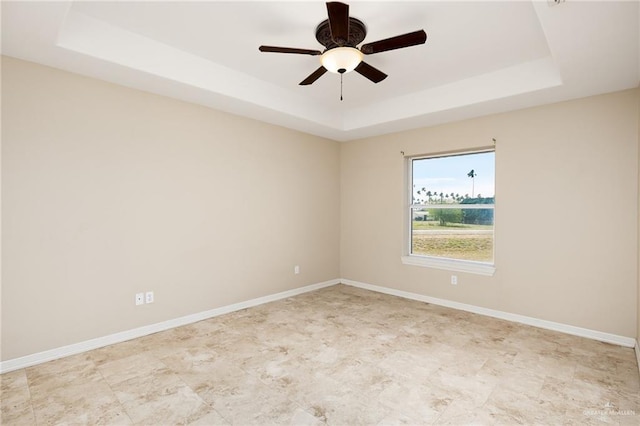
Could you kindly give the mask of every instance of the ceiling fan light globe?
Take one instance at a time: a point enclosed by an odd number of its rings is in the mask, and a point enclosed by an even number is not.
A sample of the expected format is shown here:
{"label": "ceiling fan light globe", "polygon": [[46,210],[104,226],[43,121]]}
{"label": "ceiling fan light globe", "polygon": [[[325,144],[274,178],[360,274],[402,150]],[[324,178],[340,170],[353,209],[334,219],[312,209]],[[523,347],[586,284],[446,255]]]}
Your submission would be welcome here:
{"label": "ceiling fan light globe", "polygon": [[363,54],[358,49],[351,47],[337,47],[327,51],[320,56],[321,63],[329,72],[336,73],[343,73],[352,71],[359,65],[363,58]]}

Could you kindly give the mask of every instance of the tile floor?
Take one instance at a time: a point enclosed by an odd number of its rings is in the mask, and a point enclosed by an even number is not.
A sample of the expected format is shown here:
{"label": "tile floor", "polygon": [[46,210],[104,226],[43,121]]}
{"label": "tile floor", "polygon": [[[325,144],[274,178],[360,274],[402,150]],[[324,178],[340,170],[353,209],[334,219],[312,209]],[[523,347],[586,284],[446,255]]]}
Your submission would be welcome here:
{"label": "tile floor", "polygon": [[639,375],[633,350],[608,344],[340,285],[305,294],[7,374],[1,375],[2,425],[59,424],[225,425],[274,424],[316,425],[439,424],[538,424],[543,425],[640,424],[640,390]]}

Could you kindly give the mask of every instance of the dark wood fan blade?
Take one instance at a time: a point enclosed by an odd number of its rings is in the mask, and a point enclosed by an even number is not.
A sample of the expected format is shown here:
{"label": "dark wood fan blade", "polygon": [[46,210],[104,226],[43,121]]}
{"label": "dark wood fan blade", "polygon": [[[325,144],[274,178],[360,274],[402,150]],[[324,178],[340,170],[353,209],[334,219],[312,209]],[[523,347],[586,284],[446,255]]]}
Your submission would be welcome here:
{"label": "dark wood fan blade", "polygon": [[316,56],[317,55],[321,55],[322,52],[318,50],[314,50],[294,48],[281,47],[271,46],[265,46],[263,45],[258,48],[262,52],[286,53],[293,54],[303,54]]}
{"label": "dark wood fan blade", "polygon": [[326,5],[327,6],[328,18],[330,26],[332,40],[339,46],[343,46],[347,44],[349,39],[349,6],[346,4],[338,2],[327,2]]}
{"label": "dark wood fan blade", "polygon": [[360,62],[360,63],[354,70],[370,80],[375,83],[378,83],[386,78],[387,76],[386,74],[372,66],[364,62]]}
{"label": "dark wood fan blade", "polygon": [[326,68],[322,66],[319,68],[306,78],[306,79],[299,83],[299,85],[310,85],[327,72]]}
{"label": "dark wood fan blade", "polygon": [[365,54],[371,54],[408,47],[425,43],[427,38],[426,32],[424,30],[420,30],[414,32],[366,44],[362,46],[360,50]]}

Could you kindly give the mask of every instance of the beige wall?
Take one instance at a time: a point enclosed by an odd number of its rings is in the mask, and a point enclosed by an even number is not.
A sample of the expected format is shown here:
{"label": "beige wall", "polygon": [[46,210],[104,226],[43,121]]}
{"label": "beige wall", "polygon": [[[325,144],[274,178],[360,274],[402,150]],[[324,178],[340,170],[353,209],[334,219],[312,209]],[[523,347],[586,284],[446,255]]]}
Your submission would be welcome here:
{"label": "beige wall", "polygon": [[[640,337],[639,229],[639,89],[342,144],[258,122],[10,58],[2,58],[2,361],[310,284],[340,277],[616,334]],[[404,151],[407,155],[471,148],[491,144],[491,138],[497,138],[496,276],[488,277],[460,273],[458,286],[448,284],[451,272],[401,265],[402,240]],[[135,292],[154,290],[156,303],[135,308]],[[301,265],[301,275],[292,275],[295,264]]]}
{"label": "beige wall", "polygon": [[[638,89],[621,92],[357,141],[341,145],[341,277],[353,280],[630,337],[636,336],[638,268]],[[404,210],[403,203],[404,160],[401,151],[411,155],[472,148],[489,145],[496,137],[496,273],[493,278],[458,272],[458,286],[450,285],[451,272],[401,264]]]}
{"label": "beige wall", "polygon": [[[2,246],[2,360],[6,360],[310,284],[339,277],[339,143],[201,107],[5,57],[2,63]],[[134,293],[154,290],[155,304],[134,307]],[[294,264],[301,267],[301,275],[293,275]]]}
{"label": "beige wall", "polygon": [[[640,230],[639,228],[638,239],[638,273],[637,304],[637,325],[636,346],[640,345]],[[638,159],[638,209],[639,214],[638,219],[638,223],[640,223],[640,87],[638,90],[638,109],[637,113],[638,127],[638,142],[639,146]],[[640,347],[636,349],[640,349]],[[640,363],[639,366],[640,369]]]}

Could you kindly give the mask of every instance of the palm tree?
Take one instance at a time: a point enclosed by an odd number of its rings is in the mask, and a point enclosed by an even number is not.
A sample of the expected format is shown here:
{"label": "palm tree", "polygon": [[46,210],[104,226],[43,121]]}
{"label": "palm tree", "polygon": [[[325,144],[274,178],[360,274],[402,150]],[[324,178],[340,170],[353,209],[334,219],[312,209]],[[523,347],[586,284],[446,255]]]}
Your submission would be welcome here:
{"label": "palm tree", "polygon": [[474,196],[474,188],[475,178],[477,175],[474,170],[473,168],[467,175],[468,177],[472,178],[472,199]]}
{"label": "palm tree", "polygon": [[431,203],[431,198],[433,194],[431,191],[427,191],[426,194],[428,198],[428,202]]}

